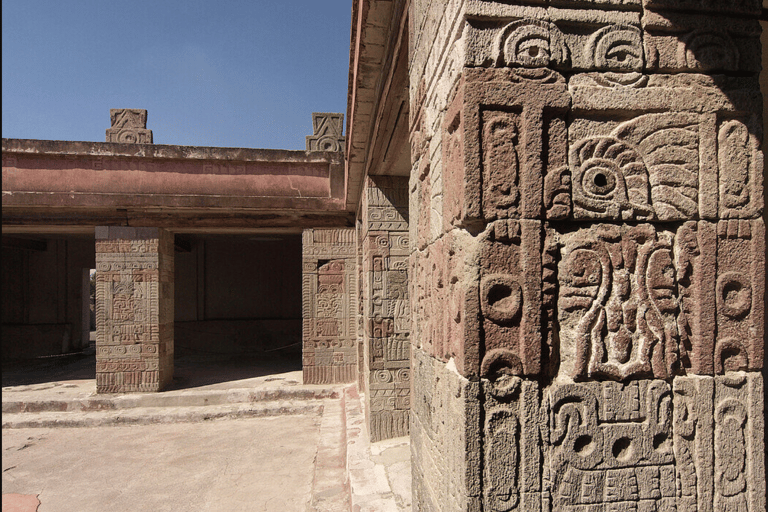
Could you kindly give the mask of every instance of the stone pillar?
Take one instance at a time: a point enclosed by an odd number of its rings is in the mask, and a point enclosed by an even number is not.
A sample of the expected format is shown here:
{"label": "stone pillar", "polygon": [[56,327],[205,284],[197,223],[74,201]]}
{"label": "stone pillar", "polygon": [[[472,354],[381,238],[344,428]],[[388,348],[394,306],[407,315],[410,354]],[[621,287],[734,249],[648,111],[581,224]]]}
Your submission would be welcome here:
{"label": "stone pillar", "polygon": [[96,227],[96,325],[97,329],[96,356],[97,393],[117,393],[141,391],[159,391],[171,383],[173,375],[174,279],[174,237],[170,232],[157,228]]}
{"label": "stone pillar", "polygon": [[339,228],[335,229],[304,229],[302,246],[303,260],[302,313],[303,317],[303,381],[307,384],[353,383],[357,377],[357,317],[358,305],[355,233],[354,229]]}
{"label": "stone pillar", "polygon": [[376,176],[368,178],[363,198],[362,261],[363,320],[364,324],[364,363],[366,407],[369,434],[372,442],[407,435],[410,404],[410,307],[408,287],[408,259],[409,253],[407,177]]}
{"label": "stone pillar", "polygon": [[413,165],[410,184],[414,322],[411,436],[414,468],[414,510],[555,511],[610,510],[763,511],[765,507],[763,382],[765,265],[759,73],[759,1],[733,2],[660,0],[545,2],[452,1],[438,7],[419,0],[411,3],[411,134]]}

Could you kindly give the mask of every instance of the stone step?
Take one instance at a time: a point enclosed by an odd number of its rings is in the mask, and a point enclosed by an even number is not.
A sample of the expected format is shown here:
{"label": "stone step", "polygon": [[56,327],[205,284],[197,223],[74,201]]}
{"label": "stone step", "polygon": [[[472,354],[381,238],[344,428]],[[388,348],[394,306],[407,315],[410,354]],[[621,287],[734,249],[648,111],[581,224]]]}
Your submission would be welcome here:
{"label": "stone step", "polygon": [[319,400],[329,398],[339,398],[341,392],[339,388],[307,387],[288,388],[284,387],[271,389],[240,389],[184,391],[120,395],[95,395],[72,397],[59,399],[43,398],[22,393],[17,396],[3,389],[2,414],[55,412],[80,412],[111,411],[138,408],[177,407],[204,407],[233,404],[247,404],[285,400]]}
{"label": "stone step", "polygon": [[138,425],[185,422],[195,422],[239,418],[305,414],[322,415],[325,404],[323,399],[302,399],[300,400],[281,400],[199,406],[157,406],[153,407],[141,406],[114,410],[84,411],[53,411],[10,413],[2,413],[2,428],[83,427],[91,427],[117,425]]}

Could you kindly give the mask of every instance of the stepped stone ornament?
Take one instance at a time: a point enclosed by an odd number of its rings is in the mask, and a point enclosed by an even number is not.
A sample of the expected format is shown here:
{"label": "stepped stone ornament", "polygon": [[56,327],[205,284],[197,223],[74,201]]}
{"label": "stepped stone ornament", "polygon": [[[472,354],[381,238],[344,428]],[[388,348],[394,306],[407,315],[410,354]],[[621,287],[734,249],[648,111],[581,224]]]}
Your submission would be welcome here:
{"label": "stepped stone ornament", "polygon": [[141,109],[110,109],[111,127],[106,130],[106,142],[132,143],[149,144],[153,143],[153,136],[151,130],[146,129],[147,119],[147,110]]}
{"label": "stepped stone ornament", "polygon": [[306,151],[323,151],[340,152],[344,151],[343,120],[343,114],[339,113],[313,113],[312,118],[314,131],[312,136],[306,136]]}
{"label": "stepped stone ornament", "polygon": [[411,436],[415,462],[414,510],[619,512],[682,511],[763,511],[766,507],[764,430],[765,242],[761,99],[758,80],[760,3],[755,0],[538,0],[449,2],[443,11],[417,0],[412,5],[411,123],[412,165],[410,184],[412,225],[413,397]]}

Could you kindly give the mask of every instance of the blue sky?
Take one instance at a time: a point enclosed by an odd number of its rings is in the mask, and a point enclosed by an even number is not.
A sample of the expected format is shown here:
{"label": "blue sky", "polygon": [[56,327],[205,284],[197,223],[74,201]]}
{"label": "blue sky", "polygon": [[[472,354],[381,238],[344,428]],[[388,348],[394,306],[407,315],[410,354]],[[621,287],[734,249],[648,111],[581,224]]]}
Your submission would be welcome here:
{"label": "blue sky", "polygon": [[221,1],[131,0],[125,3],[106,0],[2,0],[2,136],[10,138],[104,141],[111,108],[147,108],[149,126],[157,144],[295,149],[305,149],[305,136],[312,133],[311,112],[345,112],[348,75],[351,8],[352,0],[281,0]]}

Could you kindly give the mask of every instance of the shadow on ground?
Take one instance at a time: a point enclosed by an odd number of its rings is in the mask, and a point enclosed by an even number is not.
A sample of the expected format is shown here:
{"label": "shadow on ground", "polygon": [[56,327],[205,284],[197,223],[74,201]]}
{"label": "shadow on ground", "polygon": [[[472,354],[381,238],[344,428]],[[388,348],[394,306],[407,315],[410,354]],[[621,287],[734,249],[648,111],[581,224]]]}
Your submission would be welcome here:
{"label": "shadow on ground", "polygon": [[[301,370],[300,355],[284,356],[267,356],[246,353],[238,354],[206,353],[178,348],[175,354],[173,383],[167,390],[185,389]],[[22,360],[2,361],[2,387],[38,384],[54,381],[95,379],[95,341],[87,349],[79,353]]]}

